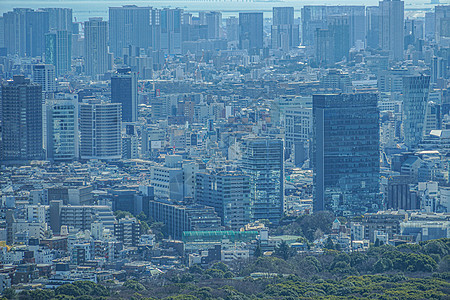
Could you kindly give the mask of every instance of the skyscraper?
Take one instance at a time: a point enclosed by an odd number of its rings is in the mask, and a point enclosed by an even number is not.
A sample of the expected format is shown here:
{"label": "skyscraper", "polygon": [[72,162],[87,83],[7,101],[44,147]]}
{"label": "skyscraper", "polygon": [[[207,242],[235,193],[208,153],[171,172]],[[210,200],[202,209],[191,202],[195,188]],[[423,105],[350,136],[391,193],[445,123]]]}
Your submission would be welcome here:
{"label": "skyscraper", "polygon": [[379,193],[379,174],[380,170],[379,149],[379,114],[376,94],[328,94],[328,95],[313,95],[313,145],[312,152],[314,175],[314,211],[330,210],[339,215],[352,215],[359,214],[369,211],[376,211],[381,208]]}
{"label": "skyscraper", "polygon": [[2,137],[0,150],[2,148],[1,159],[4,162],[20,162],[30,160],[43,159],[42,114],[42,93],[41,86],[31,82],[23,76],[19,75],[15,75],[12,81],[8,81],[2,85],[1,109],[2,115]]}
{"label": "skyscraper", "polygon": [[121,57],[123,54],[123,49],[132,46],[138,47],[146,49],[152,46],[152,26],[156,20],[155,11],[150,7],[138,7],[134,5],[126,5],[122,7],[109,7],[109,39],[112,53],[113,52],[116,57]]}
{"label": "skyscraper", "polygon": [[25,25],[26,26],[25,31],[26,36],[25,45],[25,54],[32,57],[39,56],[43,56],[45,52],[45,35],[49,29],[49,14],[45,11],[39,10],[34,11],[30,11],[26,12],[25,17],[26,22]]}
{"label": "skyscraper", "polygon": [[70,33],[72,33],[72,9],[68,8],[43,8],[42,10],[48,13],[49,15],[49,26],[50,30],[65,30],[69,32]]}
{"label": "skyscraper", "polygon": [[46,147],[47,159],[54,161],[70,161],[78,159],[79,146],[78,119],[78,96],[75,94],[57,94],[55,99],[47,100],[46,105]]}
{"label": "skyscraper", "polygon": [[450,5],[437,5],[439,6],[435,6],[435,18],[434,22],[435,28],[434,33],[435,31],[435,36],[436,42],[441,43],[442,39],[450,39]]}
{"label": "skyscraper", "polygon": [[337,16],[329,16],[327,19],[327,29],[317,29],[316,34],[316,58],[318,63],[328,65],[341,61],[349,58],[350,42],[350,31],[349,18],[344,15],[339,15]]}
{"label": "skyscraper", "polygon": [[282,216],[284,208],[284,148],[283,141],[280,139],[261,137],[247,137],[242,140],[242,156],[240,164],[241,168],[246,174],[250,176],[250,217],[252,221],[267,219],[272,223],[277,224]]}
{"label": "skyscraper", "polygon": [[350,45],[353,46],[358,41],[364,41],[366,33],[365,28],[365,6],[304,6],[302,9],[302,45],[315,45],[315,36],[317,29],[327,29],[328,17],[345,16],[348,18],[349,30],[349,35]]}
{"label": "skyscraper", "polygon": [[380,27],[379,31],[380,35],[380,43],[381,49],[389,51],[394,60],[403,60],[404,42],[404,2],[400,0],[384,0],[379,2],[380,16]]}
{"label": "skyscraper", "polygon": [[422,76],[407,76],[403,77],[403,115],[402,119],[403,125],[404,140],[406,145],[409,149],[415,149],[422,140],[423,135],[425,134],[424,129],[425,129],[424,124],[427,105],[430,81],[430,77],[421,75]]}
{"label": "skyscraper", "polygon": [[84,103],[80,104],[80,147],[80,155],[81,159],[106,159],[104,160],[120,159],[122,155],[121,126],[122,126],[121,118],[121,107],[120,103],[103,103],[98,100],[93,100],[88,103]]}
{"label": "skyscraper", "polygon": [[299,26],[294,24],[294,7],[273,7],[273,24],[271,28],[271,40],[273,49],[279,49],[288,50],[292,47],[295,47],[299,45]]}
{"label": "skyscraper", "polygon": [[159,17],[160,49],[164,51],[167,54],[181,54],[181,18],[183,13],[183,9],[172,9],[166,8],[159,11]]}
{"label": "skyscraper", "polygon": [[93,76],[103,74],[108,70],[108,59],[107,36],[107,22],[102,20],[102,18],[91,18],[85,22],[85,70],[87,75]]}
{"label": "skyscraper", "polygon": [[114,73],[111,78],[111,103],[120,103],[122,107],[122,122],[136,122],[138,118],[138,98],[137,81],[137,77],[136,73],[131,71],[131,68],[120,68]]}
{"label": "skyscraper", "polygon": [[250,185],[249,176],[240,172],[230,171],[216,172],[202,172],[196,174],[195,195],[196,203],[211,207],[213,207],[216,212],[222,219],[222,225],[231,230],[238,230],[250,222]]}
{"label": "skyscraper", "polygon": [[56,77],[55,66],[51,64],[36,64],[38,65],[33,65],[33,82],[40,84],[42,86],[42,90],[44,93],[48,93],[55,92],[56,90]]}
{"label": "skyscraper", "polygon": [[53,64],[56,69],[56,74],[58,77],[66,74],[70,72],[71,68],[71,49],[72,39],[71,35],[68,31],[64,30],[59,30],[57,31],[53,31],[45,35],[46,50],[45,53],[45,62],[48,64]]}
{"label": "skyscraper", "polygon": [[200,12],[199,15],[200,21],[200,25],[206,25],[207,27],[207,39],[216,39],[220,38],[220,29],[222,22],[222,12],[212,11],[210,12]]}
{"label": "skyscraper", "polygon": [[45,48],[45,40],[44,35],[49,31],[49,16],[47,12],[40,10],[34,10],[27,8],[14,8],[14,10],[3,14],[4,45],[7,49],[8,54],[23,56],[43,56]]}
{"label": "skyscraper", "polygon": [[367,7],[366,8],[366,43],[367,47],[369,47],[373,49],[378,49],[379,45],[380,34],[379,29],[380,31],[380,8],[377,6],[369,6]]}
{"label": "skyscraper", "polygon": [[239,49],[245,49],[255,51],[259,54],[259,50],[263,48],[263,13],[257,12],[249,12],[245,13],[239,13]]}

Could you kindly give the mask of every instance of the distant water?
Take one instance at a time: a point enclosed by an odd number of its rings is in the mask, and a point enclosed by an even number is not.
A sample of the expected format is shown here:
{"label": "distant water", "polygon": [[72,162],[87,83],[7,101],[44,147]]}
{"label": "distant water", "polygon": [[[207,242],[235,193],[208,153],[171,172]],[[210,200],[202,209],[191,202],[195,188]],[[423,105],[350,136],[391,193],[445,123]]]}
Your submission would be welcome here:
{"label": "distant water", "polygon": [[[379,0],[277,0],[260,1],[254,0],[251,2],[223,0],[211,1],[210,0],[202,1],[185,0],[145,1],[139,0],[135,1],[123,0],[14,0],[0,0],[0,14],[18,7],[40,8],[45,7],[59,7],[72,8],[74,17],[79,21],[84,21],[91,17],[101,17],[108,20],[108,7],[113,6],[131,5],[132,4],[139,6],[151,6],[157,8],[182,8],[187,11],[194,12],[209,10],[215,10],[222,11],[224,17],[233,15],[237,15],[239,11],[263,11],[266,17],[271,17],[272,8],[278,6],[290,6],[295,8],[296,17],[300,16],[300,8],[306,5],[378,5]],[[429,0],[423,0],[411,1],[405,0],[405,10],[411,9],[424,10],[434,7]],[[449,4],[450,0],[441,0],[441,4]],[[416,14],[411,12],[406,14]]]}

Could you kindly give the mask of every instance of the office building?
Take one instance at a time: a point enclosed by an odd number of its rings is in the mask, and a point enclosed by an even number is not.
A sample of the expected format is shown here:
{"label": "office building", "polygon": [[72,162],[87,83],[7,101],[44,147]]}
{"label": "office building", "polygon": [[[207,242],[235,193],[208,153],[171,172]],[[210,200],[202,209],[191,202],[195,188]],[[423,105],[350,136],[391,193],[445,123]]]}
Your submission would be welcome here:
{"label": "office building", "polygon": [[155,25],[156,20],[155,11],[150,7],[140,7],[133,5],[126,5],[122,7],[109,7],[109,39],[111,50],[115,57],[122,57],[124,48],[131,46],[147,49],[152,46],[152,26]]}
{"label": "office building", "polygon": [[239,13],[239,48],[248,50],[254,52],[255,54],[259,54],[259,50],[263,48],[263,13],[257,12],[248,12],[246,13]]}
{"label": "office building", "polygon": [[435,35],[435,39],[437,43],[441,43],[445,40],[449,41],[450,37],[450,5],[437,5],[439,6],[435,6],[435,10],[434,17],[435,17],[434,22],[435,27],[434,30]]}
{"label": "office building", "polygon": [[104,74],[108,69],[108,58],[107,35],[107,22],[102,20],[102,18],[91,18],[84,23],[85,29],[85,71],[87,75],[94,76]]}
{"label": "office building", "polygon": [[159,17],[160,49],[166,54],[181,54],[181,21],[183,10],[181,9],[173,9],[165,8],[159,11]]}
{"label": "office building", "polygon": [[42,10],[48,13],[49,15],[49,29],[52,30],[63,30],[67,31],[71,33],[77,34],[77,32],[73,32],[72,29],[73,24],[72,9],[68,8],[43,8]]}
{"label": "office building", "polygon": [[389,51],[392,59],[397,60],[402,60],[404,56],[403,54],[404,48],[404,1],[398,0],[384,0],[379,2],[380,23],[380,27],[379,31],[380,35],[380,45],[382,50]]}
{"label": "office building", "polygon": [[55,66],[51,64],[36,64],[38,65],[33,65],[33,82],[37,83],[37,84],[41,85],[43,94],[44,93],[52,93],[56,91],[56,75]]}
{"label": "office building", "polygon": [[239,19],[235,17],[230,17],[226,19],[226,37],[228,41],[238,41],[239,39]]}
{"label": "office building", "polygon": [[342,16],[329,16],[327,19],[327,29],[317,29],[316,34],[316,60],[319,65],[331,65],[337,62],[344,61],[349,58],[349,51],[351,46],[350,41],[350,29],[349,18],[344,15]]}
{"label": "office building", "polygon": [[364,218],[362,220],[362,224],[364,227],[364,238],[369,240],[371,242],[375,242],[376,238],[377,232],[381,232],[387,235],[388,238],[394,238],[394,235],[398,235],[401,234],[401,229],[400,224],[408,220],[408,214],[403,211],[379,211],[375,213],[370,213],[364,214]]}
{"label": "office building", "polygon": [[65,75],[70,72],[71,68],[71,61],[72,39],[71,33],[66,30],[60,30],[56,31],[53,31],[45,35],[45,42],[46,46],[45,55],[45,61],[47,64],[51,64],[55,66],[56,70],[56,75],[57,77]]}
{"label": "office building", "polygon": [[271,44],[273,49],[282,49],[286,51],[293,47],[299,46],[299,26],[294,23],[294,7],[273,7],[273,23],[271,29]]}
{"label": "office building", "polygon": [[211,172],[201,172],[196,174],[195,197],[196,203],[211,207],[213,207],[217,214],[221,217],[223,226],[229,230],[239,230],[250,222],[250,177],[240,172],[230,171],[224,171],[219,173]]}
{"label": "office building", "polygon": [[209,39],[219,39],[221,35],[222,13],[220,12],[214,11],[210,11],[212,12],[199,12],[200,25],[203,25],[207,27],[207,31],[206,38]]}
{"label": "office building", "polygon": [[285,111],[285,118],[284,122],[285,126],[285,138],[286,146],[285,144],[286,152],[285,150],[286,157],[291,157],[296,166],[300,166],[309,156],[309,145],[312,132],[312,108],[308,107],[303,108],[299,107],[297,108],[290,108]]}
{"label": "office building", "polygon": [[35,56],[43,57],[45,52],[45,35],[49,29],[49,14],[45,11],[39,10],[34,11],[29,11],[25,13],[25,56],[37,57]]}
{"label": "office building", "polygon": [[206,230],[211,231],[216,231],[223,230],[220,217],[216,213],[212,207],[208,207],[196,204],[192,205],[179,205],[167,200],[151,200],[149,203],[149,211],[148,215],[156,221],[159,222],[163,222],[166,226],[166,232],[175,239],[181,239],[184,231],[202,231]]}
{"label": "office building", "polygon": [[30,80],[21,75],[15,75],[12,81],[8,81],[2,84],[1,111],[2,115],[2,123],[1,156],[0,160],[4,162],[18,162],[32,160],[43,159],[43,153],[42,94],[41,86],[35,83],[31,83]]}
{"label": "office building", "polygon": [[111,80],[111,103],[120,103],[122,108],[122,122],[136,122],[138,119],[138,96],[137,77],[136,73],[131,71],[131,68],[120,68],[112,75]]}
{"label": "office building", "polygon": [[80,132],[81,136],[80,141],[80,155],[81,159],[103,159],[107,160],[116,159],[120,159],[122,155],[121,126],[122,127],[121,105],[118,103],[103,103],[99,101],[92,101],[89,103],[80,103]]}
{"label": "office building", "polygon": [[355,46],[357,41],[360,41],[364,42],[366,38],[365,11],[365,6],[315,6],[305,5],[302,9],[302,44],[306,46],[311,46],[316,44],[315,38],[317,30],[327,29],[328,28],[327,24],[330,17],[346,16],[348,18],[349,32],[349,41],[351,46]]}
{"label": "office building", "polygon": [[328,95],[313,95],[313,141],[312,154],[314,174],[314,211],[330,210],[339,215],[354,215],[377,210],[381,208],[379,189],[379,174],[380,170],[379,151],[379,114],[376,94],[328,94]]}
{"label": "office building", "polygon": [[380,37],[380,8],[377,6],[367,6],[366,9],[366,46],[369,48],[374,49],[378,49],[380,45],[379,41]]}
{"label": "office building", "polygon": [[430,77],[421,75],[422,76],[407,76],[403,77],[403,116],[402,120],[404,139],[406,146],[410,149],[415,149],[422,140],[425,133],[424,130],[426,110],[427,109],[428,97],[430,81]]}
{"label": "office building", "polygon": [[387,191],[386,208],[394,210],[415,210],[420,209],[420,205],[419,200],[416,194],[412,192],[410,188],[411,178],[406,175],[399,175],[395,176],[389,176],[387,186]]}
{"label": "office building", "polygon": [[14,55],[18,55],[22,57],[27,56],[31,57],[38,56],[42,57],[45,51],[45,42],[44,35],[49,31],[49,16],[47,12],[40,10],[33,10],[29,8],[14,8],[13,11],[7,12],[3,14],[3,33],[4,47],[6,47],[8,54]]}
{"label": "office building", "polygon": [[245,137],[242,141],[242,157],[240,163],[241,168],[250,178],[250,215],[251,221],[266,219],[277,225],[282,216],[284,207],[284,178],[283,174],[284,158],[284,148],[283,141],[280,139],[261,137]]}
{"label": "office building", "polygon": [[46,149],[47,159],[51,161],[72,161],[79,158],[79,147],[78,116],[78,96],[76,95],[57,94],[55,99],[47,100],[46,105]]}

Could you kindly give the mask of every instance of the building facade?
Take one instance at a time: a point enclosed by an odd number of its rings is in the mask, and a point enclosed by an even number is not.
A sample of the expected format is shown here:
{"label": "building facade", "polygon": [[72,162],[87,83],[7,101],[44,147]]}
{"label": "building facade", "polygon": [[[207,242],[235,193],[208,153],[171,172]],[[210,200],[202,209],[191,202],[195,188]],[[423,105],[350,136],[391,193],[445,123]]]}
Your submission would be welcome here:
{"label": "building facade", "polygon": [[380,167],[379,150],[379,114],[376,94],[327,94],[327,95],[313,95],[313,141],[312,154],[314,174],[314,211],[330,210],[339,215],[351,215],[371,211],[375,211],[381,208],[379,180]]}

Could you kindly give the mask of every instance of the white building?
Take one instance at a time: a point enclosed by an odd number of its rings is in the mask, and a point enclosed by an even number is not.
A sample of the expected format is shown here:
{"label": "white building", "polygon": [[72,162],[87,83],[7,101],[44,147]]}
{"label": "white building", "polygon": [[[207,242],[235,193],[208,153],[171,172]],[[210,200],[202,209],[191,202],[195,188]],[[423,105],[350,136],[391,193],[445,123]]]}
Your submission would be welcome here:
{"label": "white building", "polygon": [[81,136],[80,153],[80,157],[83,159],[102,159],[107,160],[122,159],[122,153],[121,126],[122,126],[121,107],[121,103],[101,103],[100,100],[80,104],[80,132]]}

